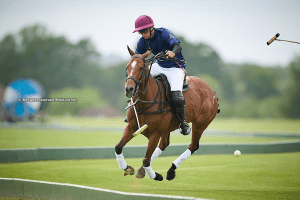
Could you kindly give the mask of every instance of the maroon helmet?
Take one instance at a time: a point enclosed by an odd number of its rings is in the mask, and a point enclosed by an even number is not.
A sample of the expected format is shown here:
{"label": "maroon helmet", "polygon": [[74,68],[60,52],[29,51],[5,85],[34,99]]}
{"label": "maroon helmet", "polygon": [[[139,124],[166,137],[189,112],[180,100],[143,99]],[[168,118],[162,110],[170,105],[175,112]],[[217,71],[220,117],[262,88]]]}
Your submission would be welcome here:
{"label": "maroon helmet", "polygon": [[135,28],[133,32],[133,33],[147,28],[154,26],[154,23],[151,17],[146,15],[142,15],[138,17],[135,22]]}

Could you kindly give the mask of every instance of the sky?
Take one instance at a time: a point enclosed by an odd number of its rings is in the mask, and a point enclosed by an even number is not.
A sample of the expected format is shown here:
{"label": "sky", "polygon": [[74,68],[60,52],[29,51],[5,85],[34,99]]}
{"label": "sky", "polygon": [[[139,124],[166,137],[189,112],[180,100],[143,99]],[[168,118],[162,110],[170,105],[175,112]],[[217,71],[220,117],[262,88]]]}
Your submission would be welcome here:
{"label": "sky", "polygon": [[[184,37],[188,42],[196,44],[201,42],[210,46],[216,50],[223,61],[237,64],[250,63],[266,66],[273,66],[277,65],[286,66],[296,55],[300,55],[300,45],[292,43],[275,41],[269,46],[265,43],[276,34],[280,33],[279,39],[291,40],[300,42],[300,0],[200,0],[196,1],[186,0],[182,1],[176,0],[163,0],[139,1],[133,0],[121,1],[85,0],[0,0],[0,40],[8,33],[17,33],[21,28],[38,23],[46,26],[48,31],[58,36],[64,36],[70,41],[75,43],[84,38],[89,38],[102,56],[107,57],[114,55],[125,60],[129,58],[127,45],[134,49],[138,40],[141,36],[137,33],[133,33],[135,21],[140,15],[148,15],[152,17],[156,28],[164,27],[172,31],[175,35]],[[184,48],[182,51],[184,56]]]}

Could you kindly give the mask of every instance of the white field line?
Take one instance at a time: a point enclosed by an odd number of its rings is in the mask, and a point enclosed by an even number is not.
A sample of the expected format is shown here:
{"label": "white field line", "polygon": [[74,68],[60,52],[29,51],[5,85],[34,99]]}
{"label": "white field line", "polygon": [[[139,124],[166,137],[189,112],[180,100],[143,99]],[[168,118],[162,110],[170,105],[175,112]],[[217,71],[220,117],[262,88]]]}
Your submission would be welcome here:
{"label": "white field line", "polygon": [[206,199],[191,197],[178,196],[168,195],[149,194],[141,193],[134,193],[124,192],[106,189],[91,187],[78,185],[65,183],[59,183],[43,181],[30,180],[26,179],[10,178],[0,178],[0,180],[18,181],[23,182],[30,182],[44,184],[53,185],[64,186],[68,186],[72,187],[85,189],[90,190],[106,192],[111,193],[119,194],[123,195],[127,195],[151,197],[155,197],[173,199],[179,199],[198,200],[208,200],[210,199]]}

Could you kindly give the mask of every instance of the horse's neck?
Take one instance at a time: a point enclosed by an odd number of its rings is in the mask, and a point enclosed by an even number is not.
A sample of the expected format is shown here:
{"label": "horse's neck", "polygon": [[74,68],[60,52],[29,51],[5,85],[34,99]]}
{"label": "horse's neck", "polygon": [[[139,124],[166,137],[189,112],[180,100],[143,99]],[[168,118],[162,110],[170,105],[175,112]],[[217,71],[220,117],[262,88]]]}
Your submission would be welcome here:
{"label": "horse's neck", "polygon": [[[141,90],[143,90],[146,86],[147,88],[146,89],[145,93],[141,93],[140,95],[140,99],[144,101],[155,101],[156,95],[157,97],[158,88],[157,84],[153,77],[152,77],[150,73],[149,77],[149,81],[148,79],[147,87],[146,84],[145,82],[140,86]],[[139,107],[142,107],[149,106],[149,104],[141,103],[139,103]]]}

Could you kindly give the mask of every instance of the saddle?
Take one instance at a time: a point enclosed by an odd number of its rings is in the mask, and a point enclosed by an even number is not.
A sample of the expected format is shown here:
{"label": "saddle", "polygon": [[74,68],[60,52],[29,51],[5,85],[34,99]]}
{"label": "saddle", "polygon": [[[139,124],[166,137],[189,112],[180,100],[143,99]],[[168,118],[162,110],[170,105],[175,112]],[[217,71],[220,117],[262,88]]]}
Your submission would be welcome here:
{"label": "saddle", "polygon": [[[166,75],[162,74],[159,74],[153,77],[153,78],[161,82],[163,86],[165,89],[165,94],[167,102],[170,102],[170,96],[171,88],[167,78]],[[187,91],[190,87],[186,79],[186,73],[184,78],[182,92],[183,92]]]}

